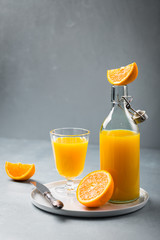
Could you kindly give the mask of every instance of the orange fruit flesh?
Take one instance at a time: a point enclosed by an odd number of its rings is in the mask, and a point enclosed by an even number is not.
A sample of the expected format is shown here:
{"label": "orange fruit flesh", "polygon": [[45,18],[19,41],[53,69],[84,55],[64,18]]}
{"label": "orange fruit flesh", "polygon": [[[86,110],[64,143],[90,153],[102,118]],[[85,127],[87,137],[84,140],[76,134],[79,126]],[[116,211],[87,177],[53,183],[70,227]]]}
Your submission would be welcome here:
{"label": "orange fruit flesh", "polygon": [[108,183],[108,179],[106,178],[105,174],[101,173],[98,173],[94,175],[90,175],[87,180],[83,181],[81,188],[83,188],[83,191],[80,192],[80,198],[84,200],[89,200],[95,198],[100,195],[101,195],[104,190],[107,183]]}
{"label": "orange fruit flesh", "polygon": [[14,163],[6,162],[5,167],[6,172],[9,177],[15,180],[26,180],[33,176],[35,172],[35,166],[34,164],[30,164]]}
{"label": "orange fruit flesh", "polygon": [[112,177],[107,171],[102,170],[98,170],[89,174],[84,178],[81,181],[77,189],[77,198],[79,202],[88,207],[98,207],[105,204],[111,197],[113,192],[114,185]]}
{"label": "orange fruit flesh", "polygon": [[107,71],[107,77],[109,82],[114,85],[126,85],[132,82],[137,78],[138,74],[138,68],[136,63],[134,62],[126,66],[116,69],[112,69]]}

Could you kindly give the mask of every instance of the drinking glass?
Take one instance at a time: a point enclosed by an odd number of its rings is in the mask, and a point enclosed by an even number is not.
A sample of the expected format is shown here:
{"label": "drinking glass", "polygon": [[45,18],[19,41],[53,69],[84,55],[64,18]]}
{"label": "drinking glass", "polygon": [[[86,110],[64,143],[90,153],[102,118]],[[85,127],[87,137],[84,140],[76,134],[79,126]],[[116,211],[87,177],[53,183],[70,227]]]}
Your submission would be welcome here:
{"label": "drinking glass", "polygon": [[63,195],[64,195],[69,192],[75,192],[76,188],[73,179],[81,174],[84,168],[85,161],[87,150],[90,132],[90,131],[85,129],[79,128],[60,128],[50,131],[51,142],[55,161],[56,168],[59,174],[65,178],[67,180],[65,185],[61,186],[58,186],[55,190]]}

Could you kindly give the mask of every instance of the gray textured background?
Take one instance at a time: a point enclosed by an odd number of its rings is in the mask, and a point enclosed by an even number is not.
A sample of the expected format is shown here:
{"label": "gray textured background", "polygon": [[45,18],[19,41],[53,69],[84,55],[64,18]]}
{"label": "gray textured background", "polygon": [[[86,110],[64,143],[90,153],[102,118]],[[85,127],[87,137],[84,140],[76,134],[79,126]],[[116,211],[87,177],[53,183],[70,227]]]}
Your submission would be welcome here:
{"label": "gray textured background", "polygon": [[145,109],[149,116],[148,121],[140,126],[141,136],[141,146],[160,148],[159,138],[160,108],[160,79],[159,75],[160,41],[160,1],[154,0],[85,0],[0,0],[0,137],[36,139],[49,139],[49,130],[54,128],[71,126],[87,128],[91,130],[90,142],[97,145],[99,140],[98,134],[101,124],[110,111],[110,86],[106,78],[106,69],[116,68],[127,64],[136,61],[139,68],[139,75],[136,81],[129,85],[129,94],[134,97],[133,106],[137,109]]}

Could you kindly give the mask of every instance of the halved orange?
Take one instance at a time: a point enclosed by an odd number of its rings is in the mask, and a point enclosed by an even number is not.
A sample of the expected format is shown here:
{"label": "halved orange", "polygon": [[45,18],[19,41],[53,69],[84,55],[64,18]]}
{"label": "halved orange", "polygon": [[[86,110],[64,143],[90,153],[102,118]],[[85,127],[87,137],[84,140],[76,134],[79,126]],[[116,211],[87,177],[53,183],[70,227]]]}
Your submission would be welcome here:
{"label": "halved orange", "polygon": [[19,181],[26,180],[30,178],[34,175],[35,171],[35,166],[34,164],[30,164],[14,163],[6,162],[5,165],[5,169],[8,176],[13,179]]}
{"label": "halved orange", "polygon": [[138,74],[138,68],[136,63],[134,62],[126,66],[116,69],[107,70],[107,77],[109,82],[114,85],[126,85],[132,82],[137,78]]}
{"label": "halved orange", "polygon": [[81,180],[78,186],[76,194],[77,196],[77,200],[82,204],[88,207],[98,207],[103,205],[108,201],[109,201],[112,196],[114,187],[114,184],[113,179],[110,173],[104,170],[98,170],[88,174],[88,175]]}

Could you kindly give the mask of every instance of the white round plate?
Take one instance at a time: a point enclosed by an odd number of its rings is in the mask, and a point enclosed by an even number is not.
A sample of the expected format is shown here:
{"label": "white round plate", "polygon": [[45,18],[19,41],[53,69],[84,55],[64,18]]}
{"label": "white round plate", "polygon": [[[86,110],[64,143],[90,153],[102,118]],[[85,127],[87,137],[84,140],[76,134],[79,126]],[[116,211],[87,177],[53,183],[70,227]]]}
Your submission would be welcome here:
{"label": "white round plate", "polygon": [[[40,209],[54,214],[69,216],[80,217],[108,217],[122,215],[130,213],[138,210],[142,208],[147,202],[149,198],[148,194],[144,189],[140,188],[140,198],[135,201],[130,203],[122,204],[115,204],[107,202],[104,206],[96,208],[88,208],[84,206],[77,201],[76,196],[68,197],[63,197],[55,192],[54,188],[60,185],[65,184],[65,181],[59,181],[57,182],[53,182],[45,184],[50,190],[54,197],[60,200],[64,203],[64,207],[61,209],[57,209],[51,206],[45,198],[40,194],[38,190],[34,189],[31,193],[31,200],[34,205]],[[77,185],[78,184],[80,180],[76,180],[74,181]]]}

